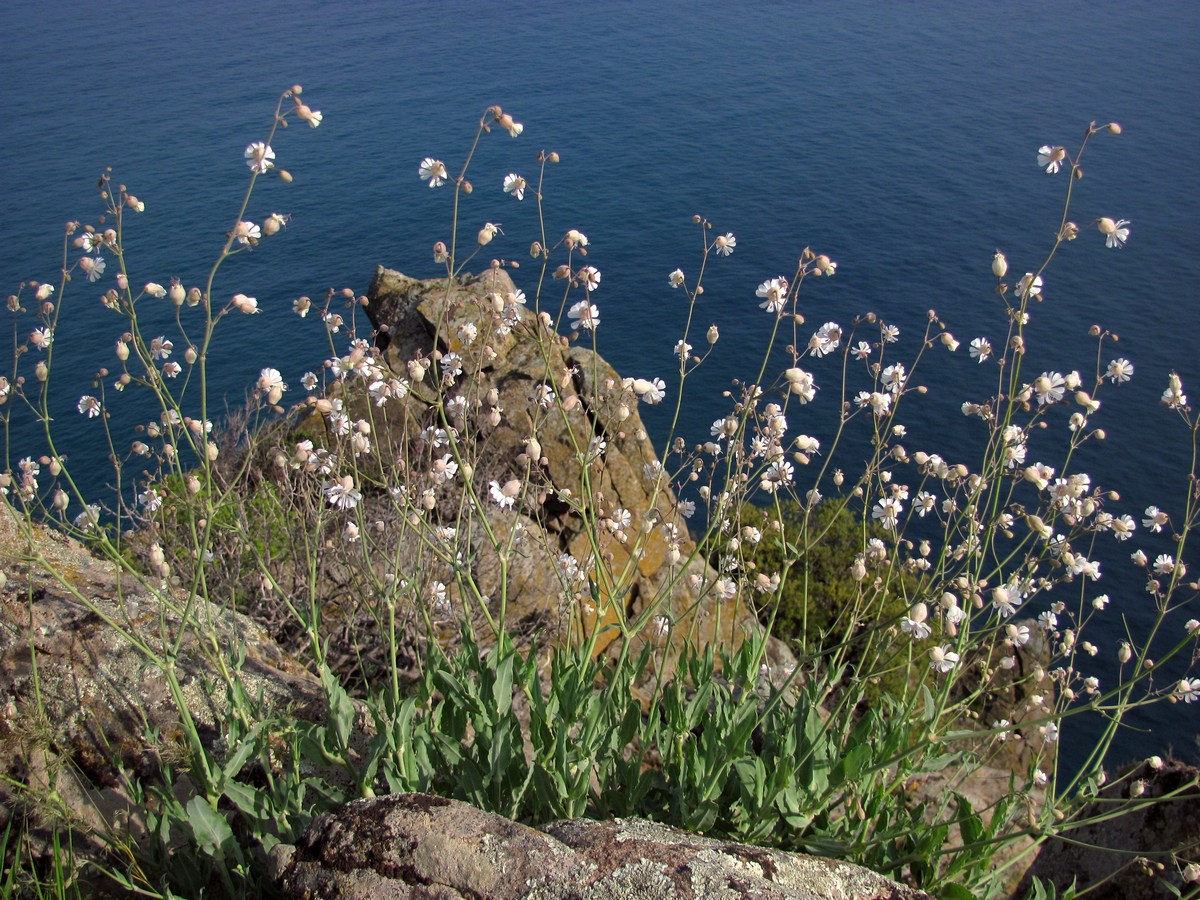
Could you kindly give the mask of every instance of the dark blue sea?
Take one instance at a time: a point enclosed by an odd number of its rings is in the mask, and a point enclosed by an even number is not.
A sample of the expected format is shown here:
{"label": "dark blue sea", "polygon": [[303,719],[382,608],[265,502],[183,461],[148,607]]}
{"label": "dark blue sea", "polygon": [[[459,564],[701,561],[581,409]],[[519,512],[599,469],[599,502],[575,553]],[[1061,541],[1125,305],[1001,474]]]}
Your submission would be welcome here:
{"label": "dark blue sea", "polygon": [[[223,266],[215,295],[255,295],[265,314],[231,321],[214,356],[218,390],[236,407],[263,365],[276,365],[293,385],[327,355],[324,331],[290,314],[292,300],[348,286],[362,293],[379,263],[419,276],[435,276],[431,243],[449,235],[451,193],[426,189],[416,175],[421,158],[434,155],[458,170],[484,108],[499,103],[526,126],[518,141],[494,132],[480,144],[463,213],[468,236],[486,220],[503,225],[488,254],[524,260],[537,225],[533,205],[501,194],[501,179],[512,170],[533,179],[539,149],[559,152],[545,189],[549,233],[579,228],[591,239],[589,262],[601,270],[599,348],[623,374],[671,379],[673,349],[687,310],[666,279],[676,266],[693,276],[700,260],[697,212],[738,239],[734,255],[710,263],[698,316],[721,327],[722,341],[693,381],[682,433],[703,440],[732,377],[753,378],[770,323],[753,294],[761,280],[793,272],[799,251],[809,245],[839,262],[837,278],[806,284],[802,308],[813,326],[871,310],[901,327],[909,356],[928,309],[937,309],[964,345],[956,355],[937,352],[920,376],[931,392],[906,400],[907,446],[955,458],[980,435],[958,406],[987,396],[988,380],[965,352],[971,337],[1003,338],[1003,320],[989,268],[994,250],[1003,248],[1016,275],[1040,264],[1056,232],[1067,179],[1041,172],[1034,159],[1041,144],[1077,146],[1090,121],[1122,123],[1122,136],[1100,135],[1088,148],[1072,214],[1085,233],[1059,252],[1031,326],[1029,369],[1096,370],[1093,322],[1120,334],[1119,353],[1137,366],[1133,382],[1104,394],[1105,444],[1083,454],[1077,465],[1122,494],[1112,511],[1139,515],[1151,503],[1178,515],[1187,485],[1188,432],[1157,403],[1172,369],[1200,402],[1200,4],[1185,2],[532,3],[118,3],[65,8],[12,2],[0,6],[0,148],[7,211],[0,219],[0,282],[8,294],[27,279],[57,280],[65,220],[97,221],[97,177],[105,165],[148,206],[126,229],[132,281],[200,283],[235,217],[248,174],[241,151],[265,135],[277,93],[297,81],[325,122],[315,131],[296,123],[274,140],[278,164],[295,175],[291,185],[267,178],[247,212],[257,222],[274,210],[292,216],[285,232]],[[106,451],[73,405],[99,366],[110,365],[119,323],[98,301],[101,283],[70,285],[58,334],[57,424],[77,475],[103,484]],[[1112,597],[1095,672],[1112,685],[1117,639],[1151,621],[1150,603],[1126,559],[1135,545],[1154,555],[1168,546],[1142,535],[1109,550],[1101,585]],[[1200,708],[1161,704],[1133,717],[1116,755],[1130,759],[1167,749],[1196,761]],[[811,366],[828,390],[792,416],[792,429],[828,436],[837,411],[836,364]],[[1128,248],[1109,251],[1091,224],[1100,215],[1132,221]],[[1072,759],[1095,733],[1075,719],[1063,728]],[[18,421],[10,432],[10,464],[37,441]],[[665,406],[643,412],[660,448],[670,423]],[[163,334],[174,327],[164,300],[158,311]],[[1180,676],[1178,666],[1158,675],[1163,689]],[[1192,548],[1189,574],[1200,575],[1200,553]],[[1169,623],[1174,635],[1193,608]]]}

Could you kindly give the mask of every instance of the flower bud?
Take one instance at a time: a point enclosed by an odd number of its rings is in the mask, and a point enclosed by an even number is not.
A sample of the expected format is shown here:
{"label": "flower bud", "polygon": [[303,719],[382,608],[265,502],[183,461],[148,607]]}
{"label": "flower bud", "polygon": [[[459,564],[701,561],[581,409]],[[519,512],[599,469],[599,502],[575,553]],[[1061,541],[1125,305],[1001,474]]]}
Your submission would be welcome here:
{"label": "flower bud", "polygon": [[202,297],[200,290],[195,287],[193,287],[188,290],[186,298],[186,302],[189,307],[194,307],[199,304]]}
{"label": "flower bud", "polygon": [[707,341],[710,346],[715,344],[719,339],[719,331],[717,325],[713,324],[708,328],[706,336]]}
{"label": "flower bud", "polygon": [[993,273],[997,279],[1001,279],[1007,274],[1008,264],[1005,255],[1000,251],[996,249],[992,262],[992,269]]}
{"label": "flower bud", "polygon": [[1122,126],[1118,123],[1112,122],[1108,124],[1107,128],[1110,134],[1117,135],[1122,134]]}

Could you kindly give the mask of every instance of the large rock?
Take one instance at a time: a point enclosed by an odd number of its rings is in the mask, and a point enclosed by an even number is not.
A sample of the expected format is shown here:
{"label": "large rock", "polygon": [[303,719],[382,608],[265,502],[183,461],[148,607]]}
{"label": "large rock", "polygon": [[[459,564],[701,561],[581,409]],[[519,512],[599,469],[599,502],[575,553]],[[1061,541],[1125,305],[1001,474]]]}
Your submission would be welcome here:
{"label": "large rock", "polygon": [[1079,815],[1079,820],[1092,822],[1065,832],[1067,840],[1051,839],[1042,846],[1021,888],[1027,888],[1034,876],[1062,890],[1074,883],[1078,891],[1088,890],[1086,896],[1100,900],[1146,900],[1193,895],[1194,885],[1185,883],[1183,871],[1188,864],[1200,864],[1200,768],[1169,760],[1156,769],[1146,761],[1119,773]]}
{"label": "large rock", "polygon": [[[367,293],[366,311],[393,372],[409,374],[409,361],[454,352],[462,357],[463,376],[446,393],[464,398],[467,421],[462,429],[482,451],[473,478],[476,493],[486,497],[489,483],[529,478],[533,488],[527,501],[514,510],[493,510],[488,518],[503,539],[519,528],[525,536],[521,553],[509,555],[505,575],[491,541],[475,538],[471,545],[472,575],[482,594],[495,599],[506,588],[509,621],[535,624],[560,640],[572,621],[576,635],[598,633],[597,653],[617,640],[616,624],[643,621],[633,649],[648,640],[670,646],[683,639],[732,648],[760,627],[752,610],[739,603],[716,604],[710,588],[718,575],[696,552],[667,477],[655,475],[659,462],[637,411],[637,398],[603,358],[553,332],[527,307],[510,301],[517,291],[506,271],[497,269],[453,282],[415,279],[380,266]],[[609,577],[597,577],[594,596],[584,587],[565,592],[557,567],[561,554],[569,554],[587,569],[589,557],[601,556]],[[631,520],[620,534],[594,522],[589,529],[573,504],[588,492],[590,509],[603,517],[625,509]],[[396,425],[403,430],[428,420],[410,393],[408,415]],[[772,641],[768,661],[784,666],[794,662],[785,647]],[[535,398],[548,387],[557,394],[557,403],[540,407]],[[589,443],[605,445],[604,457],[585,463]],[[530,471],[527,454],[531,435],[541,446]],[[412,440],[407,432],[380,439],[382,443]],[[671,539],[662,524],[674,523],[679,537]],[[467,346],[460,336],[472,330],[479,336]],[[653,621],[643,614],[649,608],[666,619]],[[427,399],[433,383],[430,372],[425,377]]]}
{"label": "large rock", "polygon": [[318,818],[295,848],[277,848],[274,860],[277,866],[276,886],[285,898],[337,897],[382,900],[481,898],[492,900],[592,900],[698,898],[744,898],[814,900],[914,900],[928,896],[856,866],[826,859],[710,839],[638,819],[606,821],[572,820],[533,829],[457,801],[410,793],[354,802]]}
{"label": "large rock", "polygon": [[[20,518],[6,502],[0,501],[0,571],[7,577],[0,598],[0,775],[0,833],[12,814],[24,816],[31,842],[65,825],[71,831],[74,850],[82,856],[103,853],[108,831],[125,826],[136,836],[144,832],[144,809],[126,795],[120,772],[156,776],[158,759],[176,748],[186,758],[179,708],[161,669],[146,652],[165,656],[175,640],[179,641],[173,664],[183,701],[204,745],[219,749],[231,707],[215,676],[215,655],[244,647],[245,659],[235,675],[250,697],[261,696],[267,709],[287,709],[293,715],[323,722],[324,708],[319,682],[283,654],[259,626],[242,615],[192,599],[187,623],[181,615],[188,599],[177,591],[143,579],[95,557],[76,541]],[[209,640],[195,632],[196,621],[210,626]],[[175,787],[186,793],[186,777]]]}

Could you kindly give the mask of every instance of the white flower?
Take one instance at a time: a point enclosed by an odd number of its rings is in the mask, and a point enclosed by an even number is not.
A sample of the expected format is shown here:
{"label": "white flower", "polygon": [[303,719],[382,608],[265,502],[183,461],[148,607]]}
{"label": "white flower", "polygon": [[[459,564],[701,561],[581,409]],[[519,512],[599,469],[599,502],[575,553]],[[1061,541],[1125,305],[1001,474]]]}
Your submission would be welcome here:
{"label": "white flower", "polygon": [[431,189],[441,186],[448,177],[447,169],[444,163],[431,157],[427,157],[421,161],[419,168],[419,177],[423,180],[428,181]]}
{"label": "white flower", "polygon": [[931,661],[929,666],[941,675],[950,672],[959,661],[959,654],[950,650],[948,646],[934,647],[930,649],[929,653]]}
{"label": "white flower", "polygon": [[106,261],[102,258],[98,256],[94,258],[86,257],[80,261],[80,265],[84,268],[87,273],[88,282],[95,282],[102,276],[106,268]]}
{"label": "white flower", "polygon": [[899,517],[903,511],[903,507],[900,501],[894,497],[886,497],[879,500],[872,509],[872,518],[878,520],[885,529],[892,531],[896,529]]}
{"label": "white flower", "polygon": [[163,336],[159,336],[151,341],[149,348],[152,359],[167,359],[170,355],[173,349],[173,342]]}
{"label": "white flower", "polygon": [[641,400],[651,405],[656,405],[665,398],[665,382],[660,378],[655,378],[651,380],[643,379],[635,379],[632,384],[633,390],[637,393]]}
{"label": "white flower", "polygon": [[717,237],[714,243],[714,247],[717,253],[724,256],[730,255],[736,247],[736,237],[731,233],[727,233]]}
{"label": "white flower", "polygon": [[275,153],[271,147],[261,142],[254,142],[248,145],[244,153],[244,157],[249,168],[256,174],[264,174],[274,166]]}
{"label": "white flower", "polygon": [[232,299],[232,305],[243,313],[248,315],[259,313],[258,302],[256,298],[239,293],[234,295]]}
{"label": "white flower", "polygon": [[1043,145],[1038,151],[1037,159],[1039,167],[1043,168],[1049,174],[1053,174],[1059,171],[1061,164],[1066,154],[1065,148],[1061,147],[1052,147],[1049,145]]}
{"label": "white flower", "polygon": [[576,275],[579,282],[589,293],[598,288],[601,280],[601,272],[592,266],[583,266]]}
{"label": "white flower", "polygon": [[1033,389],[1037,396],[1037,400],[1040,405],[1044,405],[1057,402],[1063,399],[1065,392],[1065,379],[1059,372],[1048,372],[1041,375],[1033,382]]}
{"label": "white flower", "polygon": [[1040,275],[1035,277],[1032,273],[1026,273],[1017,284],[1016,291],[1018,298],[1033,297],[1040,295],[1042,287],[1044,283]]}
{"label": "white flower", "polygon": [[597,306],[585,300],[581,300],[573,305],[568,312],[572,328],[581,328],[593,332],[599,323],[599,312]]}
{"label": "white flower", "polygon": [[522,200],[527,186],[526,179],[515,173],[510,173],[504,177],[503,188],[504,192],[512,195],[518,200]]}
{"label": "white flower", "polygon": [[992,352],[992,347],[987,338],[980,337],[972,340],[969,346],[969,352],[971,357],[977,359],[980,364],[986,361],[990,356]]}
{"label": "white flower", "polygon": [[89,418],[93,418],[99,416],[101,409],[100,401],[96,397],[89,395],[83,395],[78,402],[77,407],[79,413],[85,415]]}
{"label": "white flower", "polygon": [[1146,508],[1142,522],[1143,527],[1150,530],[1155,533],[1160,533],[1163,526],[1169,522],[1169,516],[1164,512],[1152,505]]}
{"label": "white flower", "polygon": [[1126,359],[1122,358],[1118,358],[1109,362],[1105,375],[1111,382],[1115,384],[1129,381],[1134,372],[1134,365]]}
{"label": "white flower", "polygon": [[1179,377],[1176,373],[1172,372],[1169,376],[1169,384],[1167,389],[1163,394],[1160,402],[1170,408],[1177,409],[1181,409],[1185,407],[1187,403],[1187,399],[1183,392],[1182,383]]}
{"label": "white flower", "polygon": [[361,492],[354,488],[354,481],[352,476],[346,475],[338,479],[328,482],[324,487],[324,493],[329,504],[343,510],[353,509],[361,499]]}
{"label": "white flower", "polygon": [[511,479],[502,486],[495,479],[489,483],[489,497],[502,509],[513,508],[521,488],[521,482],[517,479]]}
{"label": "white flower", "polygon": [[801,404],[806,404],[815,398],[816,388],[812,374],[798,368],[788,368],[784,374],[788,383],[789,391],[798,397]]}
{"label": "white flower", "polygon": [[1098,230],[1106,236],[1106,246],[1111,249],[1122,249],[1127,240],[1129,233],[1129,227],[1124,227],[1130,224],[1128,220],[1120,219],[1116,221],[1106,217],[1102,217],[1097,222]]}
{"label": "white flower", "polygon": [[683,271],[677,268],[677,269],[670,273],[668,277],[669,283],[672,288],[679,288],[684,283],[685,277]]}
{"label": "white flower", "polygon": [[235,236],[239,244],[250,246],[255,246],[261,238],[261,227],[251,221],[239,221],[235,229]]}
{"label": "white flower", "polygon": [[1191,680],[1184,678],[1176,685],[1176,694],[1186,703],[1191,703],[1200,698],[1200,679]]}
{"label": "white flower", "polygon": [[810,339],[808,346],[811,353],[817,357],[822,357],[837,349],[840,344],[842,333],[840,326],[835,322],[825,322]]}
{"label": "white flower", "polygon": [[761,476],[760,486],[766,493],[773,493],[792,481],[794,473],[794,467],[789,463],[782,460],[777,460],[770,465]]}
{"label": "white flower", "polygon": [[756,290],[756,295],[765,301],[759,304],[760,308],[775,313],[780,313],[784,308],[786,302],[788,290],[788,281],[782,277],[778,277],[762,282]]}
{"label": "white flower", "polygon": [[1161,554],[1156,557],[1153,565],[1153,569],[1156,573],[1166,575],[1170,574],[1174,571],[1175,563],[1173,556],[1169,554]]}
{"label": "white flower", "polygon": [[153,513],[159,510],[162,506],[162,499],[156,490],[152,487],[147,487],[146,491],[138,494],[138,501],[144,508],[147,513]]}

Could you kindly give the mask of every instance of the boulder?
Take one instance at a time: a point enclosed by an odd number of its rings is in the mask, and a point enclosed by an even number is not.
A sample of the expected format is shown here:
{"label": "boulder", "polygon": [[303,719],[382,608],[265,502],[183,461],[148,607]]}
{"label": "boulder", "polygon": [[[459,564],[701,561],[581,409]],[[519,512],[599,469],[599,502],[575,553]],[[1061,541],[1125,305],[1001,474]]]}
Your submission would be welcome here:
{"label": "boulder", "polygon": [[1042,845],[1017,895],[1022,896],[1035,876],[1062,891],[1074,883],[1077,890],[1100,900],[1153,900],[1184,895],[1194,896],[1195,886],[1185,882],[1183,869],[1190,864],[1200,864],[1200,768],[1175,761],[1165,761],[1155,769],[1148,761],[1134,765],[1110,779],[1097,798],[1083,808],[1076,819],[1088,823],[1065,832],[1067,840],[1051,839]]}
{"label": "boulder", "polygon": [[[174,640],[180,641],[173,663],[184,703],[204,744],[211,750],[220,746],[230,703],[214,676],[215,655],[244,647],[245,657],[235,675],[250,697],[261,696],[266,709],[286,709],[293,715],[323,722],[325,709],[318,681],[289,659],[256,623],[239,614],[193,599],[189,621],[211,623],[211,642],[186,625],[181,614],[187,604],[183,594],[94,557],[84,546],[51,529],[30,525],[5,502],[0,502],[0,571],[7,577],[0,593],[0,805],[0,834],[13,814],[24,817],[27,838],[34,843],[63,825],[72,832],[73,848],[83,856],[104,851],[109,830],[126,828],[136,837],[144,832],[144,809],[127,796],[122,773],[157,776],[159,758],[176,749],[185,758],[180,712],[162,671],[146,651],[164,656]],[[175,788],[187,792],[186,776]]]}
{"label": "boulder", "polygon": [[[596,652],[603,652],[620,634],[617,623],[642,622],[632,650],[648,640],[672,648],[684,639],[731,649],[761,628],[753,611],[741,603],[715,603],[710,588],[718,574],[700,557],[638,413],[636,396],[601,356],[553,332],[525,304],[512,301],[518,292],[506,271],[497,268],[458,280],[418,280],[380,266],[367,293],[365,309],[392,372],[411,375],[410,360],[434,360],[438,353],[458,353],[464,373],[446,394],[463,397],[466,421],[462,430],[484,449],[473,477],[475,493],[486,498],[490,483],[529,478],[532,487],[525,501],[508,510],[494,510],[489,519],[500,535],[523,534],[522,552],[508,556],[505,574],[489,541],[473,539],[470,555],[474,579],[483,595],[494,598],[506,591],[508,621],[533,624],[553,640],[597,634]],[[589,559],[599,555],[612,578],[596,578],[596,592],[565,590],[558,564],[567,553],[586,570]],[[414,391],[408,395],[408,413],[380,443],[395,446],[412,439],[410,428],[428,420]],[[591,493],[590,508],[603,516],[625,510],[630,518],[625,528],[587,527],[575,504],[584,493]],[[782,668],[795,662],[785,646],[772,641],[767,661]],[[426,372],[424,397],[432,397],[432,372]],[[529,459],[530,437],[541,447],[536,459]],[[479,336],[468,347],[461,336],[471,330]],[[537,403],[549,388],[558,401]],[[604,453],[588,462],[588,444]],[[663,619],[651,620],[644,612],[651,607]],[[450,509],[462,509],[456,497],[448,502]]]}
{"label": "boulder", "polygon": [[697,836],[637,818],[606,821],[572,820],[531,828],[460,802],[421,794],[406,794],[353,802],[317,818],[297,846],[275,848],[275,886],[284,898],[338,897],[383,900],[474,898],[552,900],[616,900],[620,898],[760,898],[764,900],[873,900],[913,900],[929,896],[851,864]]}

